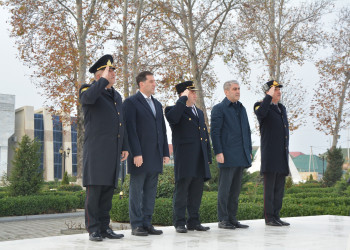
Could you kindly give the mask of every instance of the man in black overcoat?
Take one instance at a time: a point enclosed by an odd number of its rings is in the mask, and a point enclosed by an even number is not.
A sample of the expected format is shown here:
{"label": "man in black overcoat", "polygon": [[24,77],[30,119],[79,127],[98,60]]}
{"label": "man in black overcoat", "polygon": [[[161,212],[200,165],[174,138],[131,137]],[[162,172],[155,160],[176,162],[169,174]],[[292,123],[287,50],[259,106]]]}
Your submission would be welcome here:
{"label": "man in black overcoat", "polygon": [[98,60],[88,71],[94,74],[95,80],[90,84],[85,84],[81,86],[79,93],[80,100],[84,115],[84,125],[85,131],[83,151],[83,185],[86,189],[85,212],[85,222],[86,228],[89,233],[89,239],[93,241],[102,241],[102,238],[120,239],[124,236],[121,234],[116,234],[109,228],[110,218],[109,212],[112,206],[112,199],[114,191],[117,185],[120,162],[125,160],[128,156],[128,146],[122,109],[122,99],[119,93],[112,87],[115,82],[115,75],[113,63],[113,59],[111,55],[105,55]]}
{"label": "man in black overcoat", "polygon": [[[174,106],[166,107],[165,114],[172,130],[172,141],[174,150],[175,172],[175,188],[173,202],[173,213],[174,225],[178,233],[185,233],[189,230],[205,231],[209,230],[209,227],[205,227],[200,224],[199,211],[203,190],[204,182],[211,178],[209,167],[211,160],[211,151],[207,128],[205,124],[203,112],[195,106],[197,96],[195,87],[192,81],[187,81],[176,85],[176,90],[180,97]],[[186,221],[186,209],[188,217]]]}
{"label": "man in black overcoat", "polygon": [[253,108],[259,122],[261,138],[261,174],[263,174],[264,180],[264,213],[266,225],[273,226],[287,226],[290,224],[281,220],[279,215],[282,205],[286,177],[289,173],[289,165],[288,161],[289,157],[289,131],[287,115],[285,106],[278,102],[281,100],[281,92],[280,90],[283,86],[276,81],[272,80],[264,84],[263,89],[266,95],[262,102],[256,102]]}
{"label": "man in black overcoat", "polygon": [[157,189],[158,176],[162,171],[163,167],[163,163],[168,163],[169,159],[169,151],[164,117],[161,103],[152,96],[155,92],[156,82],[152,73],[148,71],[143,71],[136,77],[136,81],[139,87],[139,91],[134,95],[126,99],[123,104],[130,149],[130,156],[128,159],[128,172],[130,175],[129,198],[129,209],[130,221],[132,229],[132,235],[141,236],[146,236],[149,234],[158,235],[162,234],[162,230],[156,230],[151,223],[154,208]]}

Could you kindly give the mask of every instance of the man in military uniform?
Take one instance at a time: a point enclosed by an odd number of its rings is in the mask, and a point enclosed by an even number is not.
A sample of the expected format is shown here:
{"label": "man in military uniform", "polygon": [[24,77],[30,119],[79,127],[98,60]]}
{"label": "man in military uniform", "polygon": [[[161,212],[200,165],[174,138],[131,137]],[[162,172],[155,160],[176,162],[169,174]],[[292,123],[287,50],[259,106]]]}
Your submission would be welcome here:
{"label": "man in military uniform", "polygon": [[[178,233],[185,233],[189,230],[205,231],[209,230],[209,227],[205,227],[200,224],[199,211],[203,190],[204,182],[211,178],[209,167],[211,160],[211,151],[207,128],[205,124],[203,112],[195,106],[197,96],[195,87],[192,81],[187,81],[176,85],[176,90],[180,97],[174,106],[166,107],[165,114],[172,130],[172,141],[174,149],[175,173],[175,188],[173,202],[173,209],[174,225]],[[186,222],[186,208],[188,217]]]}
{"label": "man in military uniform", "polygon": [[266,225],[273,226],[288,226],[290,224],[281,220],[279,214],[282,207],[282,203],[284,192],[285,178],[289,173],[289,165],[288,161],[289,155],[289,131],[287,115],[285,106],[278,102],[281,100],[281,92],[280,90],[283,86],[276,81],[271,80],[263,85],[263,89],[266,95],[262,102],[256,102],[253,108],[259,122],[261,138],[261,174],[263,174],[264,180],[264,213]]}
{"label": "man in military uniform", "polygon": [[112,199],[114,191],[117,185],[120,162],[126,160],[128,153],[127,135],[124,128],[124,124],[122,108],[122,99],[119,93],[112,87],[115,82],[115,75],[113,63],[113,59],[111,55],[105,55],[98,60],[88,71],[94,74],[95,80],[92,84],[85,84],[81,86],[79,93],[80,101],[82,105],[84,116],[85,137],[83,151],[83,185],[86,189],[85,214],[85,222],[90,241],[102,241],[102,238],[119,239],[125,235],[120,234],[116,234],[109,228],[110,218],[109,212],[112,206]]}

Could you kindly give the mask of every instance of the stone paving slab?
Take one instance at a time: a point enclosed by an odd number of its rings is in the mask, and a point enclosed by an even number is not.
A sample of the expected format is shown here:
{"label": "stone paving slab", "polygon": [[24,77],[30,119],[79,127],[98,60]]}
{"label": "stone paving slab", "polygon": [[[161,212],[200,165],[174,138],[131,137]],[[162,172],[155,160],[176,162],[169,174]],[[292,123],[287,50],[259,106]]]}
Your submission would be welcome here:
{"label": "stone paving slab", "polygon": [[[73,228],[76,228],[80,226],[84,228],[85,226],[85,221],[84,217],[82,213],[69,213],[65,214],[44,215],[28,216],[18,216],[22,218],[11,217],[1,218],[0,221],[0,241],[6,241],[26,239],[46,237],[54,236],[58,236],[62,235],[61,230],[67,229],[73,225]],[[112,222],[111,226],[114,230],[129,229],[131,225],[127,224],[116,223]]]}
{"label": "stone paving slab", "polygon": [[242,221],[242,223],[250,225],[249,229],[243,229],[227,230],[218,228],[217,223],[204,224],[212,228],[206,232],[191,231],[181,234],[175,232],[174,227],[162,227],[163,235],[152,235],[145,237],[132,236],[130,230],[116,231],[125,235],[123,239],[114,240],[106,239],[101,242],[93,242],[88,240],[88,234],[83,234],[63,236],[44,237],[44,238],[9,241],[0,242],[0,250],[4,249],[17,250],[15,249],[35,250],[46,249],[69,250],[91,249],[102,250],[176,250],[194,249],[207,250],[237,250],[241,249],[246,250],[264,249],[269,250],[293,249],[302,250],[306,249],[309,250],[350,250],[350,216],[334,216],[326,215],[322,216],[294,217],[284,219],[292,224],[291,226],[281,227],[277,227],[265,226],[264,220],[254,220]]}

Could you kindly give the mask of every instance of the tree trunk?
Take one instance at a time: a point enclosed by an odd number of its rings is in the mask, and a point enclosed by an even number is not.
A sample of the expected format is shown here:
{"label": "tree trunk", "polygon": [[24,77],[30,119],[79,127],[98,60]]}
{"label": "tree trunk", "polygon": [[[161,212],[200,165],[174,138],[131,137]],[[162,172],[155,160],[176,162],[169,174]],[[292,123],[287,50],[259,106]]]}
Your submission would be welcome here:
{"label": "tree trunk", "polygon": [[129,91],[128,76],[129,78],[128,71],[128,52],[127,33],[127,24],[128,4],[128,0],[124,0],[123,15],[123,36],[122,40],[123,48],[123,78],[124,94],[124,98],[127,98],[129,95]]}
{"label": "tree trunk", "polygon": [[136,82],[136,77],[138,73],[138,66],[137,68],[138,57],[139,37],[139,32],[141,24],[141,13],[143,5],[143,0],[139,0],[139,3],[137,11],[135,30],[134,39],[133,57],[132,64],[132,90],[131,94],[135,94],[138,88],[138,86]]}
{"label": "tree trunk", "polygon": [[347,91],[348,85],[349,87],[350,72],[346,72],[346,77],[343,85],[342,92],[339,102],[339,106],[337,114],[335,127],[333,133],[333,137],[332,146],[331,150],[333,150],[335,148],[336,148],[338,140],[338,136],[340,125],[342,118],[343,109],[345,97]]}
{"label": "tree trunk", "polygon": [[270,79],[275,79],[276,81],[276,53],[275,34],[275,0],[270,0],[269,3],[270,4],[269,9],[269,42],[270,46],[269,57],[269,73]]}

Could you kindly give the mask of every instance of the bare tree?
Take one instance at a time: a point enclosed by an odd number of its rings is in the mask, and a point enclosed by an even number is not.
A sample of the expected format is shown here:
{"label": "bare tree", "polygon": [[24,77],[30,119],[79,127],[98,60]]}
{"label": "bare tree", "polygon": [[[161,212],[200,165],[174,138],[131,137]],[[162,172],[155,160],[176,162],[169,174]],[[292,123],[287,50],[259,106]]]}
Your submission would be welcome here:
{"label": "bare tree", "polygon": [[345,8],[340,11],[338,19],[334,23],[332,31],[329,35],[325,36],[325,39],[328,43],[332,54],[323,60],[316,62],[321,80],[315,91],[312,103],[310,115],[316,119],[314,123],[316,129],[323,132],[327,135],[333,135],[332,145],[332,149],[336,148],[338,140],[338,135],[340,130],[346,128],[350,125],[350,8]]}
{"label": "bare tree", "polygon": [[[279,81],[284,85],[282,101],[287,108],[290,124],[290,131],[295,130],[305,123],[305,116],[306,112],[304,100],[305,99],[303,86],[299,81],[291,80],[290,66],[295,63],[301,65],[312,56],[318,44],[322,41],[321,36],[320,19],[327,10],[330,4],[327,0],[316,1],[309,3],[304,2],[296,4],[289,0],[251,0],[241,5],[240,13],[233,38],[233,44],[237,43],[236,39],[240,40],[240,44],[247,44],[246,54],[237,54],[237,47],[228,48],[226,59],[231,58],[240,64],[240,60],[235,59],[235,55],[239,55],[242,60],[243,66],[238,67],[243,76],[244,83],[249,83],[248,76],[249,72],[245,66],[253,63],[264,66],[265,71],[256,82],[257,85],[252,84],[254,89],[258,89],[265,82],[272,79]],[[265,72],[269,72],[267,77]]]}
{"label": "bare tree", "polygon": [[[207,1],[185,0],[176,0],[172,1],[166,0],[153,0],[153,3],[157,4],[160,15],[158,16],[171,36],[175,39],[177,46],[185,50],[189,63],[189,72],[185,72],[178,80],[185,79],[193,79],[198,89],[198,98],[197,105],[204,111],[206,124],[208,124],[208,119],[205,102],[205,90],[203,87],[205,80],[203,77],[210,68],[210,64],[215,56],[221,53],[221,46],[224,39],[222,31],[231,11],[237,2],[232,0],[228,1],[214,0]],[[206,82],[211,87],[215,87],[216,82]],[[210,79],[212,81],[215,77]]]}
{"label": "bare tree", "polygon": [[10,8],[12,15],[10,24],[12,25],[11,35],[15,38],[20,57],[24,63],[35,70],[32,75],[32,79],[35,85],[43,90],[43,93],[51,105],[51,110],[57,109],[68,115],[66,118],[70,119],[70,114],[76,110],[78,124],[77,129],[78,135],[77,144],[78,148],[77,153],[78,177],[81,181],[82,169],[83,122],[83,117],[78,99],[78,91],[81,84],[87,82],[86,72],[87,62],[91,60],[99,49],[102,49],[102,45],[104,41],[103,34],[109,23],[111,8],[117,5],[117,1],[92,0],[88,1],[77,0],[75,1],[59,0],[55,1],[47,0],[31,0],[27,1],[15,0],[7,0],[3,3]]}

